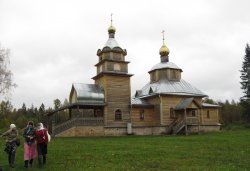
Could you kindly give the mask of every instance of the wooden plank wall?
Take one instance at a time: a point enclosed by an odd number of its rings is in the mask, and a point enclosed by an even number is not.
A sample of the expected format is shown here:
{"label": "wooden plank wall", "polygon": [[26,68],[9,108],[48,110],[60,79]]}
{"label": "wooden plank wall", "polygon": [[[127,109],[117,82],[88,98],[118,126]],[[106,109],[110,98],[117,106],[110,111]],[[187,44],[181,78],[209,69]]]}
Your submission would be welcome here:
{"label": "wooden plank wall", "polygon": [[170,69],[163,69],[161,70],[156,70],[150,73],[151,83],[154,82],[155,82],[164,77],[165,78],[169,79],[170,80],[180,80],[181,78],[181,72],[180,70]]}
{"label": "wooden plank wall", "polygon": [[[131,117],[132,122],[133,126],[152,126],[156,125],[156,123],[154,117],[155,113],[153,107],[152,109],[140,107],[135,107],[137,108],[132,108]],[[141,120],[140,118],[140,114],[141,110],[144,110],[144,120]]]}
{"label": "wooden plank wall", "polygon": [[[103,77],[104,81],[105,99],[107,104],[104,110],[105,113],[107,117],[106,118],[106,125],[113,125],[111,126],[120,125],[124,125],[128,122],[130,121],[130,110],[129,105],[131,102],[131,96],[130,91],[131,93],[130,84],[130,77],[114,76],[108,75],[104,75]],[[119,108],[122,112],[122,120],[120,121],[115,121],[115,112]]]}
{"label": "wooden plank wall", "polygon": [[[162,121],[158,123],[162,123],[162,125],[168,125],[172,123],[173,119],[171,118],[170,117],[170,108],[173,108],[183,100],[184,99],[188,97],[182,96],[161,96],[162,102],[162,116],[161,118],[160,116],[160,98],[158,97],[154,97],[153,99],[149,99],[149,102],[155,105],[156,109],[155,107],[156,116],[159,116],[159,120],[160,118],[162,119]],[[198,97],[194,99],[197,103],[201,103],[201,98]]]}
{"label": "wooden plank wall", "polygon": [[153,121],[156,125],[160,125],[160,102],[159,97],[155,97],[148,99],[148,102],[154,105],[154,114],[152,118],[152,123]]}
{"label": "wooden plank wall", "polygon": [[182,99],[182,97],[174,96],[164,96],[162,97],[163,109],[163,113],[162,111],[163,117],[162,116],[163,122],[162,120],[163,125],[168,125],[172,123],[173,121],[174,120],[170,118],[170,108],[174,108]]}
{"label": "wooden plank wall", "polygon": [[[219,123],[219,112],[218,108],[203,108],[202,111],[202,124],[212,125],[215,124]],[[209,111],[209,116],[210,116],[208,119],[207,115],[207,111]]]}

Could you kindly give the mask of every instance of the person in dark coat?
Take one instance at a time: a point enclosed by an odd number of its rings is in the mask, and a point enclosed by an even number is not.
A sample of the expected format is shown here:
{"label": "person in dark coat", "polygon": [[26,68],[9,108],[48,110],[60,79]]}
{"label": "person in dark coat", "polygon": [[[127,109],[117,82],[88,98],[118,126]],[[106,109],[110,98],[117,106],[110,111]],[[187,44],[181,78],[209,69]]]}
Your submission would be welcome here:
{"label": "person in dark coat", "polygon": [[2,134],[2,137],[5,138],[6,144],[5,152],[6,151],[8,155],[8,161],[11,168],[12,168],[16,167],[14,166],[16,150],[17,148],[18,132],[16,128],[15,124],[11,124],[10,126],[10,130],[9,130]]}
{"label": "person in dark coat", "polygon": [[24,129],[23,136],[25,140],[24,143],[24,167],[28,168],[28,165],[32,166],[33,160],[36,156],[37,158],[37,150],[35,141],[35,137],[36,131],[35,133],[34,123],[31,121],[29,121],[27,127]]}
{"label": "person in dark coat", "polygon": [[42,123],[39,123],[38,126],[37,130],[36,128],[36,133],[37,147],[38,157],[39,167],[43,167],[46,163],[47,148],[48,140],[49,142],[48,137],[48,136],[46,128],[45,129]]}

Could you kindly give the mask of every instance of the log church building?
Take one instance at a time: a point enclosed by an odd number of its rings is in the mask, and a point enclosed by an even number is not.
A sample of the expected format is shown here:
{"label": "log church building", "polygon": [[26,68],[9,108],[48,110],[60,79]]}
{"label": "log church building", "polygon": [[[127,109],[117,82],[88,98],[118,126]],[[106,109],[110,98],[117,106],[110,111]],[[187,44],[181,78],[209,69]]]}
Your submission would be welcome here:
{"label": "log church building", "polygon": [[[131,78],[133,75],[128,72],[129,61],[126,61],[127,50],[119,46],[115,38],[116,29],[112,24],[112,19],[111,24],[108,30],[108,39],[103,48],[97,50],[96,75],[92,78],[95,84],[73,83],[69,97],[69,105],[61,107],[57,110],[48,113],[48,127],[53,136],[61,137],[78,136],[116,136],[132,134],[135,135],[147,135],[182,134],[197,133],[211,131],[220,131],[219,114],[219,106],[203,103],[202,99],[208,96],[201,91],[182,78],[182,69],[172,62],[169,56],[170,51],[166,45],[163,32],[163,44],[159,51],[159,63],[155,64],[148,72],[149,76],[145,74],[145,78],[148,78],[148,83],[131,96]],[[68,111],[68,118],[60,123],[56,121],[57,116],[60,111]]]}

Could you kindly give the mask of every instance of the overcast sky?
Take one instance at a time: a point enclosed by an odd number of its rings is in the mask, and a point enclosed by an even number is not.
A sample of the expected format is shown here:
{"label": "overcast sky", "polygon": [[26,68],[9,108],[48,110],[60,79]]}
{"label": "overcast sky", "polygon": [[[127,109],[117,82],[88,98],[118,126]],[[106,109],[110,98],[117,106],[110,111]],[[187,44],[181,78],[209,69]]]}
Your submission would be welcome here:
{"label": "overcast sky", "polygon": [[161,30],[166,30],[166,43],[170,51],[170,61],[175,63],[183,70],[182,77],[184,79],[205,93],[211,98],[217,100],[237,100],[243,95],[240,86],[240,71],[246,43],[250,42],[250,0],[177,0],[173,1],[163,0],[152,1],[144,0],[126,0],[122,1],[112,0],[99,1],[95,0],[88,1],[64,0],[0,0],[0,42],[2,46],[11,49],[11,69],[14,75],[14,82],[19,85],[12,93],[11,102],[16,107],[21,107],[23,102],[29,107],[33,104],[39,107],[43,102],[46,107],[53,105],[53,100],[57,98],[64,101],[69,95],[72,83],[95,83],[91,78],[97,73],[94,66],[98,60],[96,53],[98,49],[103,47],[108,38],[107,28],[110,24],[110,14],[113,13],[113,23],[116,28],[116,39],[121,47],[127,49],[128,54],[126,60],[130,61],[129,72],[134,74],[131,81],[132,93],[141,88],[149,81],[149,71],[151,67],[160,61],[159,50],[162,44]]}

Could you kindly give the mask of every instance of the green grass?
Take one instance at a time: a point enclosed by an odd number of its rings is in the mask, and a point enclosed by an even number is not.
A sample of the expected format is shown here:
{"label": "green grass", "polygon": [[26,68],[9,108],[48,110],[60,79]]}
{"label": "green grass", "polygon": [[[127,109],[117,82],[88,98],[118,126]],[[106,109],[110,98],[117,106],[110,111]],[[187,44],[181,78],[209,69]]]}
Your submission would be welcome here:
{"label": "green grass", "polygon": [[[243,129],[245,130],[225,131],[214,133],[209,133],[200,135],[180,136],[135,136],[113,137],[98,137],[76,138],[56,138],[51,141],[48,147],[48,163],[43,170],[61,170],[65,171],[90,170],[172,170],[188,170],[192,171],[205,170],[227,171],[250,170],[250,129]],[[11,170],[26,170],[23,167],[23,148],[19,147],[17,152],[16,163],[16,168]],[[0,152],[0,160],[4,166],[4,170],[8,170],[9,168],[7,164],[7,156],[4,152]],[[30,170],[37,170],[37,161],[32,169],[27,169]],[[4,146],[4,141],[0,141],[0,146],[3,150]]]}

